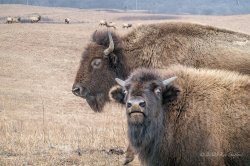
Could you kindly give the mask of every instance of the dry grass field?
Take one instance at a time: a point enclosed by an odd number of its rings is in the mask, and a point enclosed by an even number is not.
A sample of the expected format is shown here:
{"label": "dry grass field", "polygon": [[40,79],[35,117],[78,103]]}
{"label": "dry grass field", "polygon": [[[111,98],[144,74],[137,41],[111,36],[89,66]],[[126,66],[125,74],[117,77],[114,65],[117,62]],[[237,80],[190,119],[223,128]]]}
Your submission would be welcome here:
{"label": "dry grass field", "polygon": [[[125,154],[114,154],[108,151],[112,148],[126,150],[127,143],[126,128],[126,119],[124,111],[113,104],[108,104],[103,113],[94,113],[89,107],[85,101],[75,96],[70,92],[78,66],[81,54],[89,40],[92,33],[97,29],[102,29],[98,25],[100,19],[106,19],[115,22],[118,27],[117,33],[124,34],[130,31],[120,28],[123,22],[133,23],[136,26],[150,23],[172,21],[176,21],[193,22],[203,24],[211,25],[250,34],[250,15],[228,16],[202,16],[154,14],[148,14],[135,12],[85,10],[81,9],[37,7],[18,5],[0,5],[0,165],[81,165],[96,166],[109,165],[122,165]],[[36,14],[42,15],[41,23],[33,24],[5,24],[5,20],[7,16],[21,16],[25,17]],[[63,23],[66,16],[71,19],[72,23],[68,25]],[[139,165],[138,159],[130,165]]]}

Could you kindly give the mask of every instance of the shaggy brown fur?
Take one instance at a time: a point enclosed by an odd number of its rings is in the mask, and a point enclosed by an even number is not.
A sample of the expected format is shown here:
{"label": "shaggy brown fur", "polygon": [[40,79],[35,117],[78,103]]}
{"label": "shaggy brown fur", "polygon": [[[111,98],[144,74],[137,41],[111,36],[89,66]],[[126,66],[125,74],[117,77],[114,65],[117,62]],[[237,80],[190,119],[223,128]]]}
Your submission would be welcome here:
{"label": "shaggy brown fur", "polygon": [[[181,64],[198,68],[207,68],[224,69],[242,72],[240,73],[250,74],[250,36],[239,33],[212,27],[185,23],[160,23],[162,24],[143,25],[133,30],[132,32],[121,38],[113,32],[112,34],[115,44],[115,51],[107,58],[103,56],[103,51],[108,47],[109,43],[107,32],[95,32],[93,35],[92,42],[89,43],[83,54],[80,66],[75,79],[75,83],[81,83],[83,87],[89,90],[94,98],[101,95],[100,102],[96,101],[90,106],[96,111],[101,111],[108,98],[108,92],[114,84],[114,77],[125,79],[129,72],[135,68],[142,67],[166,68],[171,64]],[[93,60],[98,58],[102,60],[101,68],[97,69],[93,69],[90,64]]]}
{"label": "shaggy brown fur", "polygon": [[[92,109],[97,112],[101,112],[106,102],[109,100],[108,93],[111,87],[116,84],[114,80],[117,76],[117,78],[125,79],[131,71],[139,67],[167,68],[171,64],[181,64],[198,68],[206,68],[234,70],[243,73],[250,74],[250,36],[243,34],[213,27],[184,23],[160,23],[162,24],[143,25],[133,30],[132,32],[121,38],[117,34],[112,33],[115,49],[108,57],[104,56],[103,52],[109,45],[109,41],[107,32],[95,32],[91,41],[86,48],[83,54],[79,69],[77,73],[73,87],[77,84],[83,88],[86,95],[84,97]],[[95,68],[90,64],[97,59],[101,59],[99,68]],[[128,154],[128,162],[133,160],[133,154]],[[129,152],[133,151],[128,149]]]}
{"label": "shaggy brown fur", "polygon": [[[150,166],[175,165],[240,165],[250,165],[250,123],[249,119],[250,115],[250,77],[241,75],[237,73],[216,70],[194,69],[178,65],[170,67],[161,74],[144,69],[135,71],[128,79],[125,86],[128,91],[126,95],[116,95],[123,92],[119,88],[111,92],[111,96],[116,96],[115,100],[122,102],[121,96],[127,101],[135,97],[142,96],[146,102],[146,106],[144,111],[145,117],[143,123],[132,123],[130,115],[128,113],[129,108],[127,108],[128,126],[129,140],[137,152],[142,163]],[[166,87],[164,87],[161,81],[172,76],[177,76],[177,79],[171,84]],[[160,97],[153,91],[157,87],[162,89]]]}

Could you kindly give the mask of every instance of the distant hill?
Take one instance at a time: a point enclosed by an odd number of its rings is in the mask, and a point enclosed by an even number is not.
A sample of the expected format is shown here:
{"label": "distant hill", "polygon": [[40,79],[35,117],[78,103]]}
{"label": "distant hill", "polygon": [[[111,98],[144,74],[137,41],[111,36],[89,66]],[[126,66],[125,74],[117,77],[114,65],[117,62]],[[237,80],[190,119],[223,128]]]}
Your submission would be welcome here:
{"label": "distant hill", "polygon": [[214,15],[222,15],[245,14],[250,14],[250,0],[0,0],[0,4],[25,4],[41,6],[60,7],[86,8],[98,8],[111,9],[134,10],[147,10],[148,12],[157,13],[185,14],[191,14]]}

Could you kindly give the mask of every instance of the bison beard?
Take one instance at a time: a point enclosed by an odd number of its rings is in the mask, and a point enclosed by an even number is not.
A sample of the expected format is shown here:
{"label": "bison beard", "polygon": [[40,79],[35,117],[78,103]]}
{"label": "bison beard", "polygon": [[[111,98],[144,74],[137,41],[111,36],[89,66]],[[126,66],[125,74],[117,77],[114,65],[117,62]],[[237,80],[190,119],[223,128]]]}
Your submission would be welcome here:
{"label": "bison beard", "polygon": [[[150,117],[145,116],[145,120],[141,123],[131,123],[128,119],[128,133],[131,145],[137,150],[137,154],[139,152],[139,158],[145,158],[149,156],[152,156],[148,158],[147,159],[147,163],[150,163],[150,165],[163,165],[162,161],[158,158],[162,152],[159,151],[159,147],[161,140],[159,139],[155,139],[155,137],[159,138],[163,138],[163,132],[160,132],[164,129],[163,122],[163,114],[159,114],[159,115],[156,120],[151,120]],[[129,120],[129,114],[128,116],[127,114],[128,118]]]}
{"label": "bison beard", "polygon": [[96,96],[90,95],[86,98],[87,103],[88,103],[92,110],[94,110],[96,112],[101,112],[103,107],[104,107],[105,102],[106,102],[105,98],[103,94],[97,94]]}

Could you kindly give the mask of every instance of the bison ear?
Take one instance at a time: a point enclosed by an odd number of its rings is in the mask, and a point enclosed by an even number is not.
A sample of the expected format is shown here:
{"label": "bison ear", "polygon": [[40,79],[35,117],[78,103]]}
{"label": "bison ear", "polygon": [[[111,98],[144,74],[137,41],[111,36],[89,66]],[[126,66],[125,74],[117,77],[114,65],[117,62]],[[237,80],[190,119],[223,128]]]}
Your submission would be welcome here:
{"label": "bison ear", "polygon": [[117,55],[116,55],[113,53],[109,54],[111,55],[105,56],[104,54],[104,58],[107,58],[111,67],[116,67],[118,63],[118,60]]}
{"label": "bison ear", "polygon": [[162,100],[163,104],[166,104],[175,100],[176,100],[180,92],[180,89],[177,87],[173,85],[171,85],[171,82],[175,80],[178,77],[172,77],[168,79],[163,81],[164,89],[162,93]]}
{"label": "bison ear", "polygon": [[121,86],[114,86],[114,88],[113,86],[109,92],[109,97],[111,101],[114,101],[121,104],[125,104],[124,100],[125,96],[125,92],[124,94],[123,90]]}
{"label": "bison ear", "polygon": [[118,62],[118,60],[117,56],[113,53],[112,52],[109,56],[109,61],[111,64],[111,66],[116,66]]}
{"label": "bison ear", "polygon": [[179,88],[172,85],[169,85],[168,87],[167,85],[162,94],[162,103],[165,104],[169,103],[177,99],[178,95],[179,97],[180,90]]}

